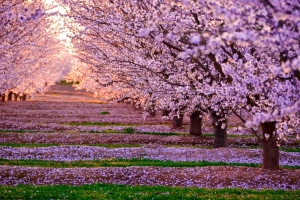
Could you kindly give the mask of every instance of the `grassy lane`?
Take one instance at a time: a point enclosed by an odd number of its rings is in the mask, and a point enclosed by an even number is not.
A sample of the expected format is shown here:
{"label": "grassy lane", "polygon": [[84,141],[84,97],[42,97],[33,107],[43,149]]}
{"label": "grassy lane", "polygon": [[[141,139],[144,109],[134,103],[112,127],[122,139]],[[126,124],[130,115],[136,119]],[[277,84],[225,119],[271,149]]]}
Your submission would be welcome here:
{"label": "grassy lane", "polygon": [[300,190],[294,191],[272,190],[256,190],[234,189],[213,189],[191,188],[170,187],[164,186],[136,186],[124,185],[102,184],[92,184],[94,185],[70,186],[65,185],[47,186],[42,186],[20,185],[14,187],[0,186],[0,199],[76,199],[80,200],[91,199],[107,199],[111,200],[114,199],[139,200],[143,199],[168,200],[182,199],[186,200],[207,199],[267,199],[278,200],[276,199],[292,200],[299,199],[300,194]]}
{"label": "grassy lane", "polygon": [[[61,146],[66,146],[66,144],[62,144],[50,143],[46,144],[40,143],[0,143],[0,146],[11,147],[29,147],[27,148],[42,147]],[[124,148],[137,147],[141,147],[145,145],[146,144],[104,144],[98,143],[100,144],[77,144],[80,146],[93,146],[111,148]],[[187,148],[196,148],[207,149],[211,149],[213,148],[212,146],[198,145],[163,145],[161,146],[168,147]],[[296,147],[280,147],[281,152],[282,151],[289,152],[300,152],[300,148]],[[246,146],[248,147],[240,146],[233,146],[232,148],[254,149],[260,149],[263,147],[259,146]],[[72,144],[72,146],[77,146],[76,144]]]}
{"label": "grassy lane", "polygon": [[[32,166],[58,168],[62,168],[85,167],[118,167],[141,166],[147,166],[170,167],[194,167],[217,166],[238,166],[255,167],[259,167],[259,164],[236,163],[214,162],[203,161],[193,162],[184,162],[162,161],[158,160],[140,159],[111,159],[103,160],[81,161],[74,161],[70,162],[58,161],[33,160],[12,160],[0,159],[0,165],[17,166]],[[300,169],[300,166],[282,166],[283,168],[290,169]]]}

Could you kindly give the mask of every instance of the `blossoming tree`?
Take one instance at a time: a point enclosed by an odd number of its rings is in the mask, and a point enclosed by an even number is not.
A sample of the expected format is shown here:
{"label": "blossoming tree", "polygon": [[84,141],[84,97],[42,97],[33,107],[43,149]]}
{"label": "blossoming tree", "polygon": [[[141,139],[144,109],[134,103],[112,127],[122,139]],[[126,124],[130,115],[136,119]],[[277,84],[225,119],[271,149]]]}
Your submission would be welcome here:
{"label": "blossoming tree", "polygon": [[50,27],[54,20],[49,18],[50,14],[46,14],[46,8],[42,1],[29,2],[23,1],[1,1],[0,6],[1,11],[0,24],[0,60],[1,64],[0,75],[0,93],[3,98],[1,99],[5,100],[4,93],[9,93],[8,99],[11,100],[12,96],[12,93],[20,94],[25,99],[27,94],[31,94],[37,92],[42,92],[57,80],[61,76],[62,66],[57,63],[62,60],[61,51],[64,47],[57,38],[57,33]]}
{"label": "blossoming tree", "polygon": [[[181,0],[175,1],[169,0],[155,1],[104,1],[100,4],[92,1],[63,1],[71,9],[67,16],[72,18],[71,26],[74,32],[73,39],[80,60],[86,64],[84,70],[77,68],[71,74],[80,74],[83,87],[89,88],[95,92],[102,91],[109,91],[108,95],[114,94],[118,97],[126,95],[134,99],[145,108],[169,110],[172,114],[188,113],[191,117],[191,134],[201,135],[201,118],[205,112],[211,115],[214,128],[215,140],[214,147],[227,147],[227,141],[226,131],[228,114],[232,112],[250,127],[263,146],[263,168],[275,170],[279,168],[279,140],[284,139],[285,135],[296,130],[299,123],[299,75],[298,54],[299,50],[298,15],[299,6],[296,1],[277,3],[266,0],[257,0],[250,3],[243,0],[226,0],[222,1],[202,0],[197,1]],[[242,116],[240,111],[246,111],[252,115],[253,119],[246,119]],[[263,134],[259,134],[258,126],[261,126]]]}

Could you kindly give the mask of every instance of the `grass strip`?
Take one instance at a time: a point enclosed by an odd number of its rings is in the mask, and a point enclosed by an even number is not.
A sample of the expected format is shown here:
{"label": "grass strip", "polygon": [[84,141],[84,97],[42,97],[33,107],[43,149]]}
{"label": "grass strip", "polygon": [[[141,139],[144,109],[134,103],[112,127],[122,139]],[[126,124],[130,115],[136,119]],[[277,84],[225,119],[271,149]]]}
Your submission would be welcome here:
{"label": "grass strip", "polygon": [[280,147],[281,152],[282,151],[289,152],[300,152],[300,148],[298,147]]}
{"label": "grass strip", "polygon": [[108,111],[103,111],[99,114],[104,115],[110,114],[110,112]]}
{"label": "grass strip", "polygon": [[34,143],[0,143],[0,146],[11,147],[25,147],[29,148],[40,147],[45,147],[56,146],[60,146],[60,144],[56,144],[54,143],[50,144]]}
{"label": "grass strip", "polygon": [[130,124],[114,123],[98,122],[73,122],[69,123],[63,123],[69,126],[139,126],[139,124]]}
{"label": "grass strip", "polygon": [[[60,81],[55,83],[58,85],[63,85],[67,86],[71,86],[75,83],[73,82],[68,82],[65,80],[60,80]],[[76,82],[75,84],[79,84],[79,82]]]}
{"label": "grass strip", "polygon": [[32,130],[0,130],[1,133],[31,133],[42,132],[44,131]]}
{"label": "grass strip", "polygon": [[187,135],[186,133],[176,132],[135,132],[138,134],[154,135],[166,136],[181,135]]}
{"label": "grass strip", "polygon": [[0,133],[53,133],[56,131],[52,130],[47,131],[35,130],[25,130],[21,129],[19,130],[0,130]]}
{"label": "grass strip", "polygon": [[[144,144],[95,144],[65,144],[49,143],[45,144],[41,143],[0,143],[0,146],[11,147],[25,147],[29,148],[40,147],[61,146],[94,146],[98,147],[115,148],[127,148],[140,147],[146,145]],[[208,149],[212,149],[213,147],[214,146],[198,145],[162,145],[166,147],[185,148],[193,148]],[[298,147],[280,147],[280,151],[289,152],[300,152],[300,148]],[[263,147],[259,146],[250,146],[244,147],[246,146],[232,146],[232,148],[252,149],[260,149]]]}
{"label": "grass strip", "polygon": [[131,134],[138,134],[153,135],[168,136],[179,135],[190,136],[186,133],[180,132],[151,132],[137,131],[133,128],[132,127],[128,127],[121,130],[114,130],[110,129],[98,131],[96,130],[91,130],[87,132],[90,133],[101,133],[116,134],[120,133]]}
{"label": "grass strip", "polygon": [[61,185],[47,186],[20,185],[16,186],[0,186],[0,199],[75,199],[82,200],[99,199],[104,200],[108,199],[137,200],[149,199],[156,200],[173,200],[178,199],[185,200],[220,199],[224,200],[233,199],[263,199],[282,200],[280,199],[289,200],[294,200],[299,198],[300,194],[300,190],[292,191],[294,190],[257,190],[235,189],[216,189],[194,188],[188,188],[164,186],[136,186],[112,184],[103,184],[95,184],[76,186]]}
{"label": "grass strip", "polygon": [[[0,165],[17,166],[34,166],[43,167],[62,168],[85,167],[118,167],[141,166],[146,166],[169,167],[194,167],[217,166],[240,166],[253,167],[257,167],[261,166],[260,164],[246,163],[230,163],[220,162],[198,161],[185,162],[163,161],[159,160],[141,159],[107,159],[103,160],[77,161],[68,162],[62,161],[57,161],[35,160],[9,160],[0,158]],[[300,166],[281,166],[288,169],[300,169]]]}
{"label": "grass strip", "polygon": [[139,144],[79,144],[81,145],[73,144],[70,145],[66,144],[59,144],[53,143],[49,144],[35,143],[0,143],[0,146],[11,147],[25,147],[29,148],[40,147],[60,146],[94,146],[98,147],[115,148],[125,148],[136,147],[140,147],[143,145]]}

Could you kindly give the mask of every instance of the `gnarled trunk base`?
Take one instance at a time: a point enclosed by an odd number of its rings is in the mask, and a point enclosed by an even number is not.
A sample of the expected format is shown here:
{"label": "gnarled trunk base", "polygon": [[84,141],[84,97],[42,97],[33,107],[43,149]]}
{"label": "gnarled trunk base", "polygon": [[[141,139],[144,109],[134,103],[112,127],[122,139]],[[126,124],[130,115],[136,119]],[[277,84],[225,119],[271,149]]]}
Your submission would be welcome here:
{"label": "gnarled trunk base", "polygon": [[155,117],[156,115],[156,110],[150,110],[148,111],[147,111],[149,115],[149,117]]}
{"label": "gnarled trunk base", "polygon": [[8,95],[7,101],[12,101],[13,92],[9,92]]}
{"label": "gnarled trunk base", "polygon": [[192,135],[201,136],[202,134],[202,117],[199,116],[202,114],[200,111],[196,111],[190,115],[190,128],[189,133]]}
{"label": "gnarled trunk base", "polygon": [[5,94],[1,95],[1,101],[4,102],[5,102]]}
{"label": "gnarled trunk base", "polygon": [[25,94],[24,94],[20,97],[21,99],[21,101],[26,101],[26,99],[27,99]]}
{"label": "gnarled trunk base", "polygon": [[162,112],[162,116],[169,116],[170,112],[169,110],[163,110]]}
{"label": "gnarled trunk base", "polygon": [[[214,127],[214,143],[213,147],[215,148],[224,147],[228,147],[227,132],[227,120],[220,122],[219,119],[224,118],[220,115],[218,115],[214,112],[211,113],[211,114],[213,129]],[[226,124],[226,126],[224,127],[222,127],[222,124]]]}
{"label": "gnarled trunk base", "polygon": [[182,128],[183,120],[183,116],[185,115],[181,114],[180,114],[178,119],[178,116],[174,116],[173,118],[172,127],[174,129],[178,129]]}
{"label": "gnarled trunk base", "polygon": [[263,147],[263,169],[274,170],[278,170],[279,168],[279,148],[277,144],[277,139],[274,133],[275,133],[276,129],[276,122],[264,122],[266,123],[262,123],[263,135],[262,145]]}

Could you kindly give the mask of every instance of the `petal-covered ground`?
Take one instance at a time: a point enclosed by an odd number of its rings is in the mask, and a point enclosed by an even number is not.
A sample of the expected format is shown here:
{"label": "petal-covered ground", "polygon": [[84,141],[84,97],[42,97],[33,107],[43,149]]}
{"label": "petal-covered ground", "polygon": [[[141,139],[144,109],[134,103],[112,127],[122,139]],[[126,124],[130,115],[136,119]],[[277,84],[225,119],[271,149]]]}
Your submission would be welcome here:
{"label": "petal-covered ground", "polygon": [[[32,148],[18,147],[20,148],[12,147],[0,147],[0,157],[9,160],[42,160],[65,161],[90,160],[113,159],[133,159],[139,158],[164,161],[166,160],[179,162],[180,161],[201,161],[203,160],[213,162],[240,163],[250,163],[261,164],[262,160],[262,149],[250,149],[228,148],[209,149],[189,148],[168,148],[157,145],[148,145],[143,147],[127,148],[110,148],[86,146],[69,146],[47,147],[38,147]],[[280,151],[280,165],[296,166],[300,166],[299,153],[293,152],[284,152]]]}
{"label": "petal-covered ground", "polygon": [[236,188],[259,189],[278,189],[291,190],[300,189],[300,183],[299,179],[300,175],[300,170],[283,170],[274,172],[261,169],[244,167],[204,167],[182,168],[156,167],[120,167],[98,168],[67,168],[61,169],[30,167],[14,167],[2,166],[0,169],[0,185],[7,185],[28,184],[43,185],[51,185],[62,184],[77,185],[97,183],[101,182],[106,183],[113,183],[135,185],[157,185],[174,186],[191,187],[218,188]]}
{"label": "petal-covered ground", "polygon": [[[220,148],[216,149],[206,148],[213,145],[213,137],[206,133],[212,133],[211,122],[209,118],[205,118],[203,124],[203,132],[207,134],[201,137],[189,136],[188,131],[188,117],[184,118],[184,129],[176,130],[171,129],[171,121],[162,121],[160,110],[154,118],[143,119],[143,112],[129,104],[121,103],[105,103],[100,99],[94,99],[91,94],[81,91],[75,91],[69,86],[55,86],[49,93],[37,96],[27,102],[0,102],[0,158],[9,160],[36,160],[61,161],[120,159],[142,159],[168,161],[203,161],[234,163],[250,163],[261,164],[262,158],[262,152],[256,138],[251,136],[248,130],[243,128],[242,123],[232,115],[230,119],[230,125],[228,131],[231,135],[228,140],[230,146],[235,148]],[[237,167],[221,166],[199,167],[129,167],[59,168],[36,167],[14,166],[7,166],[3,164],[0,168],[0,185],[30,184],[43,185],[68,184],[73,185],[97,183],[101,182],[137,185],[166,185],[171,186],[217,188],[233,188],[262,189],[266,188],[290,190],[300,190],[300,169],[283,169],[276,171],[269,171],[253,167]],[[300,166],[300,152],[280,152],[280,165],[289,166]],[[100,144],[137,144],[141,147],[107,148],[87,145],[98,145]],[[295,137],[291,137],[283,146],[291,148],[299,148],[300,142]],[[28,144],[45,144],[54,145],[47,147],[29,147]],[[26,147],[11,147],[15,144],[20,144]],[[131,128],[128,133],[124,132],[127,128]],[[248,148],[255,145],[255,149]]]}

